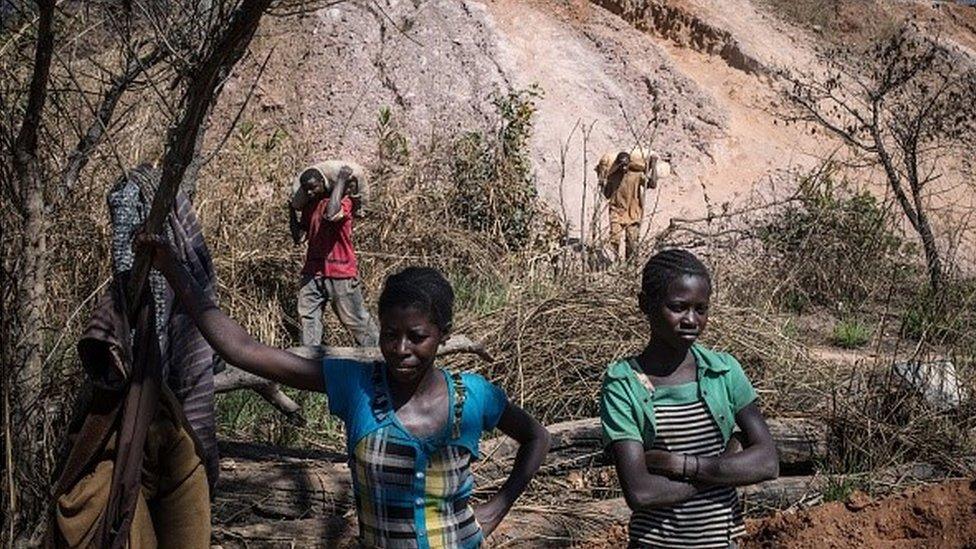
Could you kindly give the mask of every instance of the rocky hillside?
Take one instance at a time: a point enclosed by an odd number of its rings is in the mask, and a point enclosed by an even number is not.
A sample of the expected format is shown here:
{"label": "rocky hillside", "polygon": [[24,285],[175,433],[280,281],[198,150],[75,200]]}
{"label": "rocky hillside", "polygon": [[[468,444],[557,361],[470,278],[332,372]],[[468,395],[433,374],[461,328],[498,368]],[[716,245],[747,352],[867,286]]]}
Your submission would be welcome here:
{"label": "rocky hillside", "polygon": [[[449,138],[459,130],[485,128],[496,115],[491,99],[500,92],[537,85],[541,90],[532,147],[539,191],[576,231],[593,217],[594,166],[601,155],[642,143],[670,156],[675,173],[661,188],[646,227],[662,227],[672,217],[696,217],[750,192],[777,168],[811,165],[837,145],[804,129],[777,124],[774,68],[811,68],[814,48],[830,41],[858,40],[869,23],[913,16],[971,53],[976,51],[976,10],[949,3],[899,1],[881,14],[871,3],[816,1],[786,4],[777,0],[416,0],[352,0],[302,14],[268,18],[253,47],[250,65],[229,82],[222,109],[234,110],[251,94],[245,118],[280,129],[301,145],[291,171],[317,158],[336,155],[374,163],[377,149],[377,112],[389,107],[398,126],[415,147]],[[265,71],[252,91],[256,68],[267,60]],[[282,184],[293,174],[281,173]]]}

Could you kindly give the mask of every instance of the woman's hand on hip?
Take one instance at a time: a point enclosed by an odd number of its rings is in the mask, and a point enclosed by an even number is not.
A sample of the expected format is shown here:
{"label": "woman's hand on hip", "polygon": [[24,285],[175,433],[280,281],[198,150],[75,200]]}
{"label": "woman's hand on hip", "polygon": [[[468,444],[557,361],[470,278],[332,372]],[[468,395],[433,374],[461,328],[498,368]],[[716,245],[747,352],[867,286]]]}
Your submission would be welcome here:
{"label": "woman's hand on hip", "polygon": [[496,529],[504,515],[504,513],[501,509],[497,509],[498,505],[493,505],[491,500],[483,504],[475,506],[473,510],[476,519],[482,530],[485,539]]}

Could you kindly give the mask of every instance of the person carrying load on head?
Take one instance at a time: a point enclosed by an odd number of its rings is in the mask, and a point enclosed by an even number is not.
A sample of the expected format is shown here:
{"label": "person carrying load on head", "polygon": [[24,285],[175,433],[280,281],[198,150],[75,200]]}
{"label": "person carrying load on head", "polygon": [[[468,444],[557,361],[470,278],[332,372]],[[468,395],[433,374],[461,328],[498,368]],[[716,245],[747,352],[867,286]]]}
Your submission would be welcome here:
{"label": "person carrying load on head", "polygon": [[357,257],[352,240],[353,221],[358,216],[367,183],[365,170],[356,163],[340,160],[331,160],[305,168],[295,181],[289,208],[292,237],[297,245],[304,237],[307,242],[306,260],[302,270],[298,300],[298,311],[302,326],[302,345],[309,346],[322,344],[322,308],[331,301],[332,309],[360,346],[376,346],[378,339],[378,329],[365,306],[358,275]]}
{"label": "person carrying load on head", "polygon": [[[628,260],[636,257],[640,234],[640,225],[644,211],[644,193],[647,188],[653,189],[657,187],[658,178],[670,174],[670,165],[659,157],[658,153],[637,146],[630,152],[608,153],[602,157],[596,168],[599,184],[604,197],[609,201],[610,243],[618,260]],[[624,253],[619,252],[622,238],[624,242]]]}

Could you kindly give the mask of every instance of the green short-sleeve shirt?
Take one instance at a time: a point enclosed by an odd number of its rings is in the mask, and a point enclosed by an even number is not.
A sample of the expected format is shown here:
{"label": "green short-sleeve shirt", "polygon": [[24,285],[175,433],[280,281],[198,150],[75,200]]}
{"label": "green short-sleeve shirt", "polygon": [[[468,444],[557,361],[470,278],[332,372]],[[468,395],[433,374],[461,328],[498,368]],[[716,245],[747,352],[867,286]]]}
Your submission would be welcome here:
{"label": "green short-sleeve shirt", "polygon": [[[653,396],[638,377],[638,373],[627,358],[610,364],[604,376],[600,399],[600,406],[603,440],[605,445],[620,440],[631,440],[642,442],[645,448],[651,448],[655,437],[655,417],[653,405]],[[698,392],[722,433],[724,442],[728,442],[735,425],[735,415],[743,408],[755,400],[757,395],[741,366],[735,358],[726,353],[714,352],[696,344],[691,347],[698,366]]]}

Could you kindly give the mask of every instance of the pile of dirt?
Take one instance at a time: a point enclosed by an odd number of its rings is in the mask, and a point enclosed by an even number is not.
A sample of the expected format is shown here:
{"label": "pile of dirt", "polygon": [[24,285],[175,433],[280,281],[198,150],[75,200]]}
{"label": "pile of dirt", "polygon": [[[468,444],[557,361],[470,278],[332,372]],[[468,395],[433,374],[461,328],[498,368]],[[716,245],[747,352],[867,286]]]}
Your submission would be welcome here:
{"label": "pile of dirt", "polygon": [[959,480],[915,489],[884,499],[871,501],[864,494],[856,493],[845,502],[833,502],[801,512],[788,514],[784,513],[749,524],[749,536],[743,543],[743,547],[806,547],[829,548],[872,547],[976,547],[976,480]]}
{"label": "pile of dirt", "polygon": [[[976,480],[957,480],[912,489],[890,497],[873,500],[861,492],[856,492],[845,502],[832,502],[799,512],[781,513],[763,519],[747,520],[748,535],[740,540],[740,546],[746,549],[765,548],[839,548],[976,548]],[[599,534],[587,537],[583,546],[597,548],[623,547],[627,542],[627,530],[625,520],[604,527]]]}

